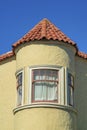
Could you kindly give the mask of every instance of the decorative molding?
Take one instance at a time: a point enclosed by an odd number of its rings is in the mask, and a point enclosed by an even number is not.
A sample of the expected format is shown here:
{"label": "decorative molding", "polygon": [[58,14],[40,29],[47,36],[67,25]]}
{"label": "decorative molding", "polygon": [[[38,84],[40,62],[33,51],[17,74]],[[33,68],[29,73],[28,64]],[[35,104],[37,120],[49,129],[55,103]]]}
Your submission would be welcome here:
{"label": "decorative molding", "polygon": [[77,110],[71,106],[67,106],[61,105],[54,103],[48,103],[50,104],[46,103],[41,103],[37,104],[39,103],[33,103],[35,104],[23,105],[25,106],[20,106],[14,109],[13,112],[15,114],[20,111],[27,109],[38,108],[49,108],[62,109],[60,110],[75,112],[73,113],[77,114]]}

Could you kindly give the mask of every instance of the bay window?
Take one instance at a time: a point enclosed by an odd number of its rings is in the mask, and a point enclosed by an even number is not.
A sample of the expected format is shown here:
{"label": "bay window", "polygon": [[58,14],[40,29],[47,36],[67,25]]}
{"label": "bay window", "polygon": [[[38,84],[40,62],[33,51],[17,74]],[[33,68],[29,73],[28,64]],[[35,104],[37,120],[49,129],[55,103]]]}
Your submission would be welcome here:
{"label": "bay window", "polygon": [[50,102],[58,102],[58,87],[59,81],[58,70],[52,69],[48,69],[43,68],[39,69],[33,69],[32,72],[32,102],[39,102],[37,101],[41,102],[45,102],[43,101]]}
{"label": "bay window", "polygon": [[[40,67],[30,67],[28,72],[27,70],[25,73],[25,78],[23,75],[23,71],[18,72],[16,76],[17,82],[17,106],[19,106],[23,104],[23,98],[25,97],[25,99],[26,103],[30,104],[42,102],[57,103],[60,105],[68,105],[73,106],[74,104],[74,78],[73,76],[66,67],[63,67],[47,66]],[[29,79],[27,83],[25,84],[26,86],[25,88],[23,87],[24,85],[23,80],[25,79]],[[27,88],[28,92],[26,93],[23,92],[26,90],[23,90]],[[24,94],[25,94],[27,95],[25,96]]]}

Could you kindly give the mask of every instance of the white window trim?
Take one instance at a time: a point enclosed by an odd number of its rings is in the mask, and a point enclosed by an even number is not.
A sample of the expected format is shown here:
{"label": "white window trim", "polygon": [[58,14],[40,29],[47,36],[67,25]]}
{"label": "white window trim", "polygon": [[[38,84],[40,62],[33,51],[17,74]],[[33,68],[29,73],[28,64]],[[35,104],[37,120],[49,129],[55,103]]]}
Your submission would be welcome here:
{"label": "white window trim", "polygon": [[66,68],[62,67],[60,70],[59,74],[59,78],[60,84],[59,83],[60,87],[59,86],[60,91],[59,96],[60,100],[60,104],[63,105],[65,104],[65,92],[64,94],[65,90],[65,81],[64,83],[65,79],[64,70]]}
{"label": "white window trim", "polygon": [[56,104],[50,103],[52,104],[48,103],[50,104],[42,103],[44,104],[40,103],[38,104],[30,104],[18,107],[13,109],[13,113],[16,114],[16,113],[25,109],[39,108],[44,108],[42,107],[49,108],[47,107],[51,108],[62,109],[60,110],[68,111],[72,112],[77,115],[78,113],[77,109],[74,108],[70,106],[60,105],[61,104]]}
{"label": "white window trim", "polygon": [[[69,103],[69,94],[68,79],[68,73],[70,73],[67,67],[56,66],[52,66],[48,65],[50,66],[33,66],[27,67],[27,71],[26,75],[27,74],[26,76],[28,76],[28,80],[27,84],[28,82],[27,87],[28,87],[27,89],[28,91],[26,93],[27,97],[26,98],[27,100],[26,105],[29,104],[29,105],[32,104],[32,105],[34,104],[38,104],[42,103],[43,105],[43,100],[42,102],[32,102],[32,76],[31,76],[33,68],[34,69],[44,69],[42,68],[47,69],[51,69],[58,70],[59,72],[59,77],[58,92],[58,102],[53,103],[53,104],[57,104],[61,105],[70,106]],[[25,81],[24,72],[25,70],[22,68],[21,70],[17,71],[15,75],[17,76],[18,74],[22,73],[22,102],[20,106],[18,106],[17,97],[16,95],[16,107],[20,107],[24,105],[24,95],[25,97],[24,92],[24,79]],[[44,103],[49,104],[50,104],[53,102],[49,103],[51,102],[44,102]],[[71,73],[73,76],[73,77],[75,76]],[[73,104],[72,108],[74,106]]]}
{"label": "white window trim", "polygon": [[[65,97],[63,96],[65,96],[64,91],[65,87],[64,89],[64,77],[65,79],[64,74],[64,67],[59,67],[61,66],[57,67],[59,66],[40,66],[32,67],[33,66],[29,67],[29,69],[28,73],[29,71],[28,75],[29,79],[28,84],[29,82],[28,87],[28,104],[34,104],[32,101],[32,75],[31,77],[32,73],[32,70],[35,69],[44,69],[42,68],[47,69],[52,69],[60,71],[59,72],[59,78],[58,91],[58,102],[54,103],[55,104],[65,105],[64,104]],[[42,102],[40,102],[35,103],[38,104]]]}
{"label": "white window trim", "polygon": [[65,69],[65,105],[69,105],[69,94],[68,81],[68,70],[66,66]]}
{"label": "white window trim", "polygon": [[32,78],[31,73],[32,75],[32,69],[28,69],[30,70],[27,72],[29,72],[28,75],[29,79],[28,77],[28,103],[31,104],[32,98]]}
{"label": "white window trim", "polygon": [[[16,95],[16,106],[19,107],[24,105],[24,70],[19,70],[19,71],[17,71],[16,76],[17,77],[17,75],[19,75],[20,73],[22,73],[22,102],[21,102],[21,105],[18,106],[18,99]],[[16,92],[17,92],[17,88],[16,88]],[[17,87],[17,86],[16,87]]]}

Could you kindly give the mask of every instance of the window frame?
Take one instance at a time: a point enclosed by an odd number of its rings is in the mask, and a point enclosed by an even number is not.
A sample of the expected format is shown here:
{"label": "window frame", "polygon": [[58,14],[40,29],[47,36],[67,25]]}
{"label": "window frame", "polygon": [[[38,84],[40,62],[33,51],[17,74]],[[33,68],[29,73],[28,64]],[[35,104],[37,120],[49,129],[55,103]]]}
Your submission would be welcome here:
{"label": "window frame", "polygon": [[[17,95],[16,102],[16,106],[22,106],[23,105],[24,95],[24,70],[18,70],[20,71],[16,72],[16,89]],[[22,89],[22,94],[21,103],[19,105],[18,96],[18,89],[20,86],[21,85],[17,86],[17,76],[21,74],[22,74],[22,85],[21,83]]]}
{"label": "window frame", "polygon": [[[68,88],[69,94],[68,92],[69,96],[68,94],[69,98],[69,104],[70,106],[74,106],[74,76],[70,73],[68,71]],[[71,94],[71,90],[72,92],[72,97]],[[71,84],[70,82],[71,80]],[[69,78],[69,76],[70,76],[70,77]],[[69,79],[70,78],[72,79]],[[69,80],[70,80],[70,81],[69,82]]]}
{"label": "window frame", "polygon": [[[73,75],[67,67],[60,66],[50,65],[44,65],[40,66],[36,65],[37,66],[29,66],[28,69],[28,76],[27,74],[28,78],[28,82],[27,87],[28,85],[28,95],[27,100],[28,98],[28,104],[33,104],[31,105],[36,104],[40,104],[40,103],[44,104],[42,103],[53,104],[57,104],[66,106],[70,106],[73,107],[74,105],[74,97],[73,100],[73,105],[69,104],[69,93],[68,78],[68,73],[71,73],[74,79],[74,73]],[[37,69],[44,69],[42,68],[48,69],[52,69],[60,71],[59,72],[59,77],[58,81],[59,80],[58,90],[58,94],[57,98],[58,96],[58,101],[56,102],[51,102],[53,101],[49,102],[50,101],[47,102],[43,101],[45,102],[42,101],[38,102],[40,101],[36,102],[32,102],[32,70]]]}
{"label": "window frame", "polygon": [[[60,74],[59,75],[59,80],[58,78],[59,82],[59,83],[57,87],[57,101],[56,102],[52,101],[33,101],[32,94],[32,70],[39,69],[46,69],[50,70],[48,69],[53,70],[57,70],[59,74],[60,72],[58,71],[60,71],[61,67],[55,66],[57,67],[53,66],[37,66],[35,67],[29,67],[30,78],[29,79],[30,84],[30,88],[28,92],[29,94],[30,92],[29,96],[28,94],[29,104],[38,103],[42,103],[40,102],[45,103],[45,102],[48,103],[46,102],[51,103],[56,103],[60,104],[60,94],[61,96],[60,91]],[[58,91],[58,89],[59,89],[59,90]]]}
{"label": "window frame", "polygon": [[[51,71],[55,69],[44,69],[46,68],[40,69],[39,68],[37,69],[32,70],[32,102],[58,102],[58,88],[59,80],[49,80],[45,79],[41,80],[43,79],[39,80],[41,79],[38,80],[34,80],[34,73],[33,75],[34,71],[34,70],[38,70],[40,72],[42,70],[46,70],[44,71],[48,70],[52,70]],[[46,99],[42,100],[36,100],[34,99],[35,93],[35,86],[33,84],[38,82],[48,82],[49,84],[49,82],[53,83],[53,82],[57,83],[56,90],[57,88],[57,99],[50,100]],[[59,78],[58,74],[58,70],[56,70],[57,71],[57,75]],[[46,91],[47,96],[48,98],[48,95]],[[47,90],[47,85],[46,88]],[[40,74],[39,76],[41,76]],[[46,75],[45,74],[45,76],[46,76]]]}
{"label": "window frame", "polygon": [[[73,108],[74,104],[74,74],[71,73],[67,67],[59,66],[52,66],[48,65],[50,66],[34,66],[26,67],[26,73],[24,68],[17,71],[15,74],[16,78],[21,72],[22,74],[22,100],[20,105],[18,105],[18,99],[16,95],[16,106],[19,107],[23,105],[24,105],[24,94],[28,95],[27,96],[26,98],[26,102],[27,106],[29,104],[38,104],[43,103],[52,104],[56,104],[68,106],[72,106]],[[57,87],[58,85],[57,90],[58,88],[57,92],[58,96],[57,94],[57,102],[53,101],[34,101],[33,103],[32,98],[32,77],[31,73],[32,75],[32,70],[36,70],[34,69],[44,69],[57,70],[58,72],[58,83]],[[73,77],[73,104],[70,103],[70,98],[69,100],[70,95],[69,97],[70,94],[68,82],[68,76],[69,72]],[[28,91],[25,94],[24,92],[25,90],[24,85],[24,81],[25,79],[23,78],[27,78],[27,82],[26,86]],[[26,74],[28,75],[24,75],[24,71]]]}

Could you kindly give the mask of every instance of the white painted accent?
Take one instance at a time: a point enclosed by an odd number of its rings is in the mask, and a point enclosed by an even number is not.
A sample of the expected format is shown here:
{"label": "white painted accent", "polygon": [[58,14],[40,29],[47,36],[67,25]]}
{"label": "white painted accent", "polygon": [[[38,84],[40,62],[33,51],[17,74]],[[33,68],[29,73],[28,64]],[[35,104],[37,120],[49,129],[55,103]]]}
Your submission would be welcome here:
{"label": "white painted accent", "polygon": [[22,106],[18,107],[13,110],[13,113],[16,114],[16,112],[26,109],[39,108],[51,108],[62,109],[66,111],[70,111],[75,113],[76,114],[77,114],[77,110],[71,106],[60,105],[56,103],[49,103],[45,102],[47,103],[43,102],[45,103],[38,103],[27,105]]}
{"label": "white painted accent", "polygon": [[65,67],[65,105],[69,105],[69,93],[68,80],[68,68]]}
{"label": "white painted accent", "polygon": [[28,77],[26,77],[28,81],[27,82],[27,87],[26,85],[27,89],[26,87],[27,90],[26,95],[27,93],[26,97],[27,95],[26,100],[27,100],[26,103],[29,103],[29,77],[30,79],[29,71],[29,67],[27,67],[26,70],[26,76]]}
{"label": "white painted accent", "polygon": [[60,88],[59,86],[60,90],[60,97],[59,95],[60,99],[60,104],[63,105],[64,105],[65,99],[65,93],[64,95],[65,90],[64,79],[65,78],[64,75],[64,68],[63,66],[60,70],[60,77],[59,81],[60,83]]}
{"label": "white painted accent", "polygon": [[31,104],[32,100],[32,69],[28,68],[28,104]]}
{"label": "white painted accent", "polygon": [[22,75],[22,105],[24,105],[24,80],[25,82],[24,70],[22,72],[23,77]]}

